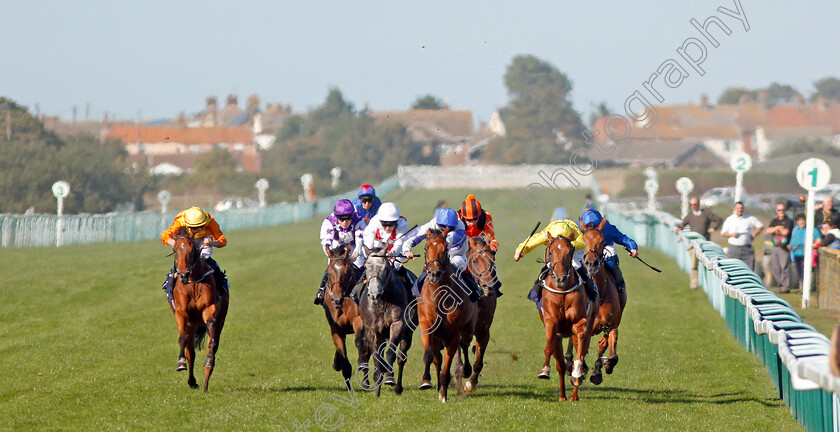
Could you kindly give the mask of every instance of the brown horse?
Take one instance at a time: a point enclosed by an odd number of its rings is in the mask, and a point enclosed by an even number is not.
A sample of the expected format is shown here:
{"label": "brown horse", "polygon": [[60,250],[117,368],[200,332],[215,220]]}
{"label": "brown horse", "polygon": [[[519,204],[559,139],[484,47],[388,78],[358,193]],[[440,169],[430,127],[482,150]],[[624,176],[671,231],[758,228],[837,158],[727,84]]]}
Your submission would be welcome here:
{"label": "brown horse", "polygon": [[[600,302],[597,315],[593,326],[592,335],[603,334],[598,343],[598,354],[590,380],[594,384],[600,384],[603,379],[601,372],[602,365],[607,373],[611,374],[618,361],[616,350],[618,335],[618,329],[626,303],[626,290],[618,291],[616,282],[612,273],[604,268],[606,265],[604,259],[604,237],[602,231],[606,223],[605,217],[597,227],[591,224],[584,227],[583,233],[586,250],[583,259],[585,266],[594,279],[599,290]],[[609,355],[604,366],[603,354],[609,346]]]}
{"label": "brown horse", "polygon": [[[479,377],[484,365],[484,358],[490,337],[490,328],[494,318],[497,303],[496,292],[496,286],[499,282],[496,270],[495,258],[496,252],[480,237],[470,237],[469,242],[469,251],[467,257],[469,270],[482,290],[484,295],[477,301],[477,318],[474,332],[476,343],[474,347],[476,356],[472,374],[465,383],[465,390],[469,392],[477,386]],[[468,351],[463,351],[464,357],[468,359]]]}
{"label": "brown horse", "polygon": [[173,294],[175,305],[174,310],[179,337],[180,354],[176,371],[189,370],[188,384],[192,388],[199,388],[193,372],[196,345],[200,347],[205,335],[210,335],[204,367],[204,392],[208,390],[209,380],[215,365],[215,357],[219,344],[220,335],[224,325],[229,301],[229,295],[220,296],[213,275],[213,271],[199,254],[200,249],[196,246],[195,241],[181,230],[175,238],[174,251],[175,266],[177,274]]}
{"label": "brown horse", "polygon": [[[464,375],[465,367],[460,358],[459,348],[467,349],[472,339],[477,315],[475,304],[470,301],[468,293],[462,286],[448,257],[446,236],[451,229],[447,227],[443,232],[428,230],[425,247],[425,268],[427,276],[423,283],[418,310],[421,338],[424,349],[424,372],[420,387],[421,390],[431,388],[430,364],[434,362],[438,375],[437,387],[440,401],[447,402],[448,386],[451,381],[451,368],[453,359],[457,357],[456,364],[457,394],[462,395],[462,379]],[[446,351],[441,356],[441,349]]]}
{"label": "brown horse", "polygon": [[352,376],[352,366],[348,359],[345,337],[350,334],[355,334],[355,344],[359,354],[358,365],[366,364],[369,356],[366,349],[363,322],[356,304],[349,295],[350,291],[356,283],[358,277],[349,259],[351,249],[347,247],[340,247],[334,250],[326,246],[325,250],[329,259],[326,271],[327,279],[327,295],[323,304],[327,321],[330,326],[331,334],[336,350],[332,366],[334,370],[341,371],[345,381]]}
{"label": "brown horse", "polygon": [[[541,317],[544,323],[546,340],[544,365],[538,378],[548,379],[550,371],[550,359],[554,355],[557,370],[560,376],[560,401],[566,401],[564,373],[570,373],[573,388],[571,401],[577,401],[579,387],[588,369],[585,362],[585,357],[588,352],[591,332],[596,310],[595,305],[589,300],[582,283],[572,264],[574,249],[572,242],[575,238],[575,233],[569,238],[563,236],[553,237],[550,232],[545,234],[549,244],[546,250],[546,261],[548,265],[548,273],[543,280]],[[570,344],[575,344],[575,356],[571,370],[567,371],[563,354],[562,341],[564,337],[570,338]]]}

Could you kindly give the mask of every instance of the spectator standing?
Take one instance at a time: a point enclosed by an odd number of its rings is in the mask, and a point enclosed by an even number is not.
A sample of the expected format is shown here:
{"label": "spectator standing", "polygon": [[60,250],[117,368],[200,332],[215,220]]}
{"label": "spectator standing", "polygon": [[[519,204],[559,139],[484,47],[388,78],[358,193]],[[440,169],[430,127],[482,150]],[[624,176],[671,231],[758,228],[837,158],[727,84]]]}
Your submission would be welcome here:
{"label": "spectator standing", "polygon": [[723,222],[722,218],[710,210],[700,208],[699,199],[695,196],[690,198],[690,210],[686,216],[682,221],[682,226],[677,228],[678,231],[683,230],[687,224],[693,231],[703,235],[706,240],[710,240],[711,233],[718,229]]}
{"label": "spectator standing", "polygon": [[752,245],[753,238],[760,233],[764,225],[755,217],[744,213],[744,205],[741,201],[734,203],[733,212],[723,223],[721,231],[721,235],[728,239],[729,246],[727,256],[731,258],[738,258],[745,262],[752,271],[755,266],[755,254]]}
{"label": "spectator standing", "polygon": [[[804,258],[806,237],[806,218],[805,214],[798,214],[795,218],[796,225],[793,230],[789,243],[791,259],[795,266],[800,284],[803,284],[804,266]],[[821,236],[820,230],[814,229],[812,239],[809,241],[813,242],[819,239]]]}
{"label": "spectator standing", "polygon": [[766,234],[771,236],[773,246],[771,250],[771,261],[770,265],[773,278],[778,282],[778,293],[787,293],[793,288],[790,279],[790,254],[789,245],[794,223],[793,220],[785,214],[785,203],[777,203],[775,209],[776,213],[776,217],[769,222],[768,227],[764,230]]}

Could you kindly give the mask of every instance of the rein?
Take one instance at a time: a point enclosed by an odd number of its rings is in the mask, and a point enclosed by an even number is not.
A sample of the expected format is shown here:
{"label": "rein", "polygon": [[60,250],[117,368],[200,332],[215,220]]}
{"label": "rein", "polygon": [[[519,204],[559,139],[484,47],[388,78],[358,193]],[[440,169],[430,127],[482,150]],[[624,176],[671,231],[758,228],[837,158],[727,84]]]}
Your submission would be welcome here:
{"label": "rein", "polygon": [[[543,287],[550,292],[557,294],[567,294],[578,290],[582,284],[582,280],[578,276],[576,285],[565,290],[557,290],[559,289],[549,287],[544,278],[542,282]],[[551,277],[553,281],[556,277],[554,269],[557,264],[566,264],[560,261],[551,264],[551,255],[550,250],[551,244],[546,250],[545,261],[548,266],[550,278]],[[567,267],[566,271],[562,276],[562,283],[565,284],[574,269],[572,262],[572,255],[569,253],[569,263],[565,266]],[[556,239],[563,239],[569,242],[569,246],[571,246],[571,242],[564,237],[559,237]]]}
{"label": "rein", "polygon": [[[201,258],[198,253],[198,250],[193,242],[193,249],[191,253],[194,256],[188,270],[191,275],[195,266]],[[208,265],[207,271],[198,278],[192,281],[188,281],[185,283],[181,283],[186,285],[195,284],[200,282],[209,275],[214,273],[213,269]],[[177,240],[180,239],[186,239],[191,241],[195,241],[191,237],[182,235],[180,235],[173,238]],[[173,247],[173,252],[166,256],[171,256],[175,254],[175,251]],[[177,271],[177,265],[176,268]]]}

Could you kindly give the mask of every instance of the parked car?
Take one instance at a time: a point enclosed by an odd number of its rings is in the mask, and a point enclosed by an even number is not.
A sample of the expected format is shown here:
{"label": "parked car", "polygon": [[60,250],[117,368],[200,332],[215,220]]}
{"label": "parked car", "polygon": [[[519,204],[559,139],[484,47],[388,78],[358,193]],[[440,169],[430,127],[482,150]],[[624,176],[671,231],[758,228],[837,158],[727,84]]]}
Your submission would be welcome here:
{"label": "parked car", "polygon": [[256,199],[250,198],[229,198],[218,202],[214,207],[215,211],[224,211],[232,209],[239,209],[253,207],[258,207],[259,203]]}
{"label": "parked car", "polygon": [[[710,207],[721,204],[728,205],[734,205],[735,201],[735,187],[716,187],[709,190],[700,197],[700,204],[704,207]],[[748,194],[742,190],[740,199],[746,207],[759,207],[763,208],[767,206],[766,204],[761,202],[760,198]]]}
{"label": "parked car", "polygon": [[[836,202],[840,197],[840,184],[828,184],[825,188],[815,191],[815,204],[819,205],[828,196],[834,197]],[[805,202],[807,198],[807,192],[803,191],[802,195],[797,198],[788,199],[786,207],[790,214],[796,215],[795,214],[804,212],[805,208]]]}

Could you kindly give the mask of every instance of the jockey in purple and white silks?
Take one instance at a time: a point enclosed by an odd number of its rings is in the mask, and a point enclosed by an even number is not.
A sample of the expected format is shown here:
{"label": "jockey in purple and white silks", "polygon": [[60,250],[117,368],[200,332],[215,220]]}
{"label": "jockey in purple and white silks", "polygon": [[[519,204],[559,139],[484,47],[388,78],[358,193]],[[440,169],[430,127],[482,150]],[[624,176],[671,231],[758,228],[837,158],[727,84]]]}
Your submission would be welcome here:
{"label": "jockey in purple and white silks", "polygon": [[[349,248],[351,252],[350,258],[356,271],[364,264],[364,259],[361,255],[361,246],[365,222],[355,211],[354,205],[346,198],[335,202],[333,213],[326,217],[321,226],[320,237],[323,252],[327,255],[327,248],[334,250],[340,247]],[[326,278],[326,271],[316,294],[314,304],[322,304],[324,299]]]}
{"label": "jockey in purple and white silks", "polygon": [[[412,248],[426,239],[428,230],[439,231],[449,227],[450,231],[446,237],[448,257],[450,262],[463,283],[462,285],[469,294],[472,301],[476,301],[481,295],[481,291],[468,269],[466,256],[469,246],[466,235],[464,223],[458,217],[455,211],[450,208],[441,208],[430,221],[410,232],[405,238],[401,245],[403,255],[410,259],[414,257]],[[425,269],[412,287],[413,294],[419,297],[423,281],[426,275]]]}

